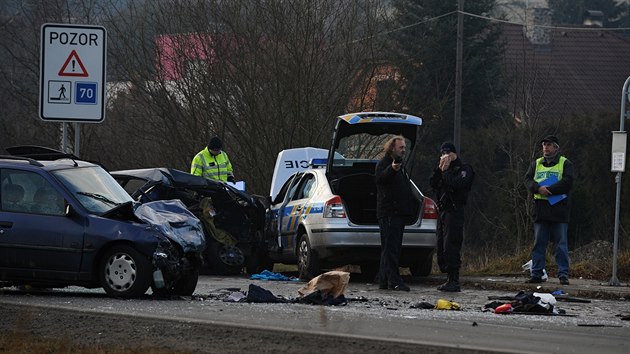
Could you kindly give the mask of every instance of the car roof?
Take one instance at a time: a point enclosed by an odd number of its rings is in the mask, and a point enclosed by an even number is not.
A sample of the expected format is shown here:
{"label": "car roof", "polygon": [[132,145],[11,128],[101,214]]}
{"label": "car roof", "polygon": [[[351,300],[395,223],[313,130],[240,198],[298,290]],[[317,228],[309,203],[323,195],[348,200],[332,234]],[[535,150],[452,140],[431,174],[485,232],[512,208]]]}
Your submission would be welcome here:
{"label": "car roof", "polygon": [[37,160],[55,160],[63,158],[69,158],[77,160],[80,158],[71,153],[65,153],[61,151],[54,149],[46,147],[35,145],[19,145],[21,146],[6,147],[5,149],[10,155],[15,156],[26,157],[31,158]]}
{"label": "car roof", "polygon": [[63,158],[50,161],[42,160],[38,160],[26,157],[14,156],[0,155],[0,166],[5,167],[22,168],[29,165],[31,169],[41,169],[49,171],[73,168],[98,166],[95,164],[81,160],[77,160],[70,158]]}
{"label": "car roof", "polygon": [[35,145],[22,145],[18,146],[6,147],[4,150],[10,155],[0,155],[1,162],[6,168],[7,164],[14,167],[23,166],[26,164],[33,166],[34,169],[40,168],[48,171],[72,168],[102,166],[97,162],[87,161],[83,160],[71,153],[67,153],[51,148]]}

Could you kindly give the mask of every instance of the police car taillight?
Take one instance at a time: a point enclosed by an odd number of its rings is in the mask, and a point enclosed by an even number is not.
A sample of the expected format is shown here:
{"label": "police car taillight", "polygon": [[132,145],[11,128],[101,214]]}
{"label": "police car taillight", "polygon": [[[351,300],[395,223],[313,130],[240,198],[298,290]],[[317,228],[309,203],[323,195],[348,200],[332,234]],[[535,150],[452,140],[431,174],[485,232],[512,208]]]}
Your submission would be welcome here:
{"label": "police car taillight", "polygon": [[335,195],[325,203],[323,211],[323,217],[328,218],[345,218],[346,216],[345,210],[342,201],[341,197]]}
{"label": "police car taillight", "polygon": [[423,203],[423,219],[437,219],[438,217],[438,213],[437,208],[435,203],[432,199],[425,197]]}

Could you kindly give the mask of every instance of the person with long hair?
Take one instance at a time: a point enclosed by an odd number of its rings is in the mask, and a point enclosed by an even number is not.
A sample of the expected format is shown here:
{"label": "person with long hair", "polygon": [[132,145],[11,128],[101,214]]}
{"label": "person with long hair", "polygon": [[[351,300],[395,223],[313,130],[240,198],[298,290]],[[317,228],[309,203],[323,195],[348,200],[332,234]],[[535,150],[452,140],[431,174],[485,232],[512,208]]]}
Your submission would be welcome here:
{"label": "person with long hair", "polygon": [[408,175],[404,171],[403,161],[406,151],[406,143],[403,136],[394,136],[387,141],[384,146],[384,155],[377,165],[375,170],[377,191],[377,215],[380,229],[381,247],[381,256],[379,270],[379,288],[400,291],[410,291],[409,287],[405,285],[399,271],[399,260],[401,252],[404,229],[404,217],[412,214],[414,205],[412,200],[411,185]]}

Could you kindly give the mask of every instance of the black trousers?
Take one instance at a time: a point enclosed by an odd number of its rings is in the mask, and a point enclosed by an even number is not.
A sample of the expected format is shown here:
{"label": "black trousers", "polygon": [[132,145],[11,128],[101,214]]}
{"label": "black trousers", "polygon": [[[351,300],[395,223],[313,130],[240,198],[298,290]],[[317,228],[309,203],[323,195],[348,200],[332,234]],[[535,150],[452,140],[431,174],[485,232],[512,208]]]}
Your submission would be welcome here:
{"label": "black trousers", "polygon": [[379,222],[381,243],[381,253],[379,275],[379,285],[387,285],[391,287],[402,284],[403,282],[399,272],[399,262],[402,246],[402,241],[404,230],[404,223],[402,217],[398,216],[388,216],[379,218]]}
{"label": "black trousers", "polygon": [[463,206],[451,211],[440,211],[437,226],[438,239],[437,240],[437,260],[440,271],[444,273],[459,271],[461,264],[461,251],[463,240],[464,210]]}

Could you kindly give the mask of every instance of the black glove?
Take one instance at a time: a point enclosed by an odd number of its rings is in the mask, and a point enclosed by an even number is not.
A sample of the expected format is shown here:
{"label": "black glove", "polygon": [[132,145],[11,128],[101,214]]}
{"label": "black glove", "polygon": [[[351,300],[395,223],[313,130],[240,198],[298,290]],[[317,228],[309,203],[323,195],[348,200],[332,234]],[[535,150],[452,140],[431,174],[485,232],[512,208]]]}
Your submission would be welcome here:
{"label": "black glove", "polygon": [[228,182],[234,183],[236,182],[234,176],[228,176],[227,179]]}

